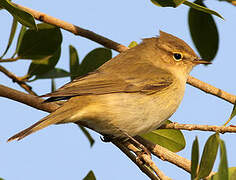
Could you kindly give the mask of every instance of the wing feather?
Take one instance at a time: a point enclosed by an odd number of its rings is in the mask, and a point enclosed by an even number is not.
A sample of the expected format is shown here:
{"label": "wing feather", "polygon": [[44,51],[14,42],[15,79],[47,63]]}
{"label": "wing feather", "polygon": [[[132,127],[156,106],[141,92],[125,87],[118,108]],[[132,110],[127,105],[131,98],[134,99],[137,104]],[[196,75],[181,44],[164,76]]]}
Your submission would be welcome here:
{"label": "wing feather", "polygon": [[121,70],[112,68],[103,68],[103,66],[95,71],[86,75],[82,77],[78,77],[71,82],[63,86],[56,91],[42,96],[43,97],[51,97],[45,101],[53,101],[65,99],[68,99],[75,96],[92,95],[99,95],[113,93],[133,93],[137,92],[151,94],[159,91],[170,86],[173,82],[172,74],[162,69],[158,68],[151,64],[145,63],[139,63],[127,68],[126,70],[124,69]]}

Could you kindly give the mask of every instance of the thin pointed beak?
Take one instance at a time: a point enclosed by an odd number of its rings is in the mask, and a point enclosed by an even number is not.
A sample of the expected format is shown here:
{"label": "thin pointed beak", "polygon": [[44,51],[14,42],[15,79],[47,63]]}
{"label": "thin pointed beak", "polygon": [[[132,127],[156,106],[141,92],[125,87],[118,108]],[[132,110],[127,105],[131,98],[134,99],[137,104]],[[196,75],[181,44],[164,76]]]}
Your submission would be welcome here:
{"label": "thin pointed beak", "polygon": [[211,62],[201,59],[196,59],[193,61],[191,61],[195,64],[213,64]]}

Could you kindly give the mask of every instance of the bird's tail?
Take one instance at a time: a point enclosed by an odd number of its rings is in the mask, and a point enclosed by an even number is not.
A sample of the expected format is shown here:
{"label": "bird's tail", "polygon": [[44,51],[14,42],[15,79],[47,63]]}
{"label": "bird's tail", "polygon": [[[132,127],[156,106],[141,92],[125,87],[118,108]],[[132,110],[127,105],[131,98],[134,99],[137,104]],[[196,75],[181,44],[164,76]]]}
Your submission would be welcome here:
{"label": "bird's tail", "polygon": [[48,126],[52,124],[57,123],[57,118],[54,118],[49,115],[50,116],[48,116],[37,122],[28,128],[16,134],[8,139],[7,142],[14,141],[12,140],[17,140],[17,141],[22,139],[27,136],[35,132]]}

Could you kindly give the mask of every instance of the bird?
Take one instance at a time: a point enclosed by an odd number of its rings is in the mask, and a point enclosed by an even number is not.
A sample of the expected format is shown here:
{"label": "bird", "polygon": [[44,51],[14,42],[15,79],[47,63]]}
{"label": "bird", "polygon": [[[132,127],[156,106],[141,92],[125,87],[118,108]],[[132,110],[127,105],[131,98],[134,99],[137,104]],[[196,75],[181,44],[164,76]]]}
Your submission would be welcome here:
{"label": "bird", "polygon": [[175,113],[184,95],[187,78],[193,67],[199,64],[209,64],[209,62],[199,58],[190,46],[181,39],[161,30],[159,36],[143,39],[141,43],[119,54],[105,63],[96,70],[85,75],[74,79],[57,90],[41,97],[49,97],[44,103],[63,100],[66,101],[62,106],[50,114],[26,129],[9,138],[8,141],[19,140],[31,134],[52,124],[75,123],[93,130],[105,136],[116,138],[132,137],[149,132],[158,128]]}

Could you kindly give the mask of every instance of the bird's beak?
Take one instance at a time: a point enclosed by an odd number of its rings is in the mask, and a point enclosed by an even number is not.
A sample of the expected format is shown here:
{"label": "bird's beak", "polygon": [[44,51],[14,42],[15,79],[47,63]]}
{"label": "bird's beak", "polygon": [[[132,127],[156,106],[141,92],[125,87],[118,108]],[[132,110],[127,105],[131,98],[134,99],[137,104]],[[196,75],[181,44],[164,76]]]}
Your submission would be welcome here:
{"label": "bird's beak", "polygon": [[213,64],[211,62],[201,59],[196,59],[193,61],[192,62],[197,65],[198,64]]}

